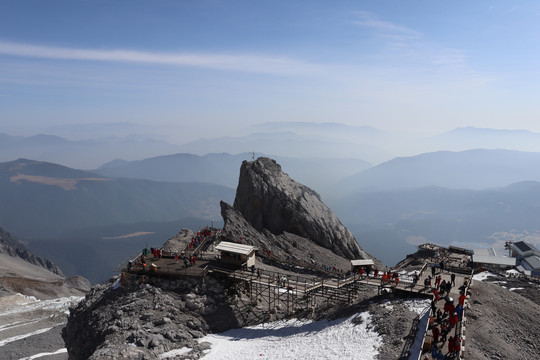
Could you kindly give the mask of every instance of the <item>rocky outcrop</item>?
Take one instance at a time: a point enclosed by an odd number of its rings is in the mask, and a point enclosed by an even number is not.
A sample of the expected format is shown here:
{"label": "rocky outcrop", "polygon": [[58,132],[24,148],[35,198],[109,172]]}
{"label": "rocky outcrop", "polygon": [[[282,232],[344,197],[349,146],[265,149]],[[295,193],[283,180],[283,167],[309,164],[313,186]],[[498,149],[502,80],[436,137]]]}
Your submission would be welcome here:
{"label": "rocky outcrop", "polygon": [[[343,257],[350,259],[368,258],[370,256],[362,250],[354,237],[331,210],[323,203],[320,197],[316,192],[292,179],[282,171],[281,166],[271,159],[262,157],[254,161],[242,163],[236,197],[233,206],[254,229],[261,233],[270,233],[276,236],[286,233],[293,234],[306,239]],[[225,228],[232,227],[230,219],[225,219]]]}
{"label": "rocky outcrop", "polygon": [[34,255],[24,248],[23,244],[16,240],[7,232],[0,228],[0,253],[5,253],[11,256],[19,258],[31,264],[42,267],[47,270],[59,276],[64,277],[64,275],[60,269],[53,263],[49,260]]}
{"label": "rocky outcrop", "polygon": [[227,283],[208,276],[205,280],[199,278],[171,279],[161,279],[148,277],[143,284],[140,277],[123,285],[119,281],[95,286],[77,306],[72,309],[68,323],[62,332],[68,351],[70,359],[157,359],[165,353],[175,349],[190,348],[189,353],[182,355],[182,359],[198,359],[210,345],[198,340],[210,332],[219,332],[234,328],[270,320],[265,312],[249,305],[245,306],[236,295],[227,290]]}
{"label": "rocky outcrop", "polygon": [[336,254],[330,250],[318,245],[306,238],[291,233],[285,232],[276,236],[266,229],[258,231],[245,220],[241,213],[225,202],[221,202],[222,216],[225,223],[221,238],[224,240],[234,242],[240,242],[256,246],[260,250],[267,249],[271,251],[272,258],[280,259],[286,263],[295,266],[308,267],[316,265],[322,266],[335,267],[339,269],[350,269],[350,261]]}
{"label": "rocky outcrop", "polygon": [[180,252],[185,249],[195,235],[195,234],[192,230],[183,228],[179,233],[167,240],[163,246],[163,250],[167,252],[172,253]]}
{"label": "rocky outcrop", "polygon": [[36,256],[24,248],[21,242],[15,239],[8,233],[0,229],[0,287],[1,293],[5,295],[17,293],[35,297],[42,300],[73,296],[81,296],[90,290],[91,286],[90,282],[86,278],[79,276],[74,276],[66,279],[61,270],[53,263],[49,260]]}

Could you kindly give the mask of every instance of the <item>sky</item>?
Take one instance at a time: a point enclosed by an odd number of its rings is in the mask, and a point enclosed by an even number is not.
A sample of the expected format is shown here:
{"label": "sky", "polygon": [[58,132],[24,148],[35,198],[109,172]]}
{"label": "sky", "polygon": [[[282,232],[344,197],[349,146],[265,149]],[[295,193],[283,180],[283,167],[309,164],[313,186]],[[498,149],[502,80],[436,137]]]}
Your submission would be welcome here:
{"label": "sky", "polygon": [[533,1],[510,2],[506,1],[332,1],[227,1],[213,0],[183,1],[78,1],[0,0],[0,132],[16,135],[31,135],[67,125],[84,130],[90,125],[100,126],[109,123],[131,123],[144,131],[169,134],[181,143],[195,138],[237,134],[256,124],[268,122],[337,122],[350,125],[366,125],[389,131],[415,131],[434,134],[465,126],[540,131],[538,97],[540,90],[540,3]]}

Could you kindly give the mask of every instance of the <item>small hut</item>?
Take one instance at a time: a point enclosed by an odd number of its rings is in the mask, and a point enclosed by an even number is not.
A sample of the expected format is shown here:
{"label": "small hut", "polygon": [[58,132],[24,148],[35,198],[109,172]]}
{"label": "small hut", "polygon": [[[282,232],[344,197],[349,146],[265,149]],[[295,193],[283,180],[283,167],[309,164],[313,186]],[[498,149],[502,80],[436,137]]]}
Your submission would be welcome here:
{"label": "small hut", "polygon": [[351,260],[351,268],[352,272],[360,272],[360,269],[363,269],[365,271],[374,267],[374,263],[372,259],[359,259],[357,260]]}
{"label": "small hut", "polygon": [[248,245],[239,244],[231,242],[222,241],[216,246],[216,250],[220,251],[220,256],[222,261],[229,264],[241,266],[244,265],[248,268],[255,265],[255,253],[256,249],[254,246]]}

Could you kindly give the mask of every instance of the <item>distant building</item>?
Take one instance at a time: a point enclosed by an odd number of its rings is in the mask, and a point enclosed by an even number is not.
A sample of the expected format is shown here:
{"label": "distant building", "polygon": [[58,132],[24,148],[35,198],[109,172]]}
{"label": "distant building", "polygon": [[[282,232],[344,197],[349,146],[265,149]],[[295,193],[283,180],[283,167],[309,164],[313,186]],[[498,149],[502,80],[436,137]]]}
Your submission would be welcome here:
{"label": "distant building", "polygon": [[517,259],[517,269],[521,272],[527,275],[540,276],[540,251],[538,250],[532,245],[523,241],[513,243],[507,243],[507,247],[510,251],[511,255]]}
{"label": "distant building", "polygon": [[512,257],[499,256],[489,255],[477,255],[475,252],[472,256],[472,261],[474,266],[478,268],[487,267],[485,268],[506,269],[510,269],[514,268],[517,264],[517,259]]}
{"label": "distant building", "polygon": [[351,269],[354,273],[355,272],[359,271],[362,267],[365,270],[374,266],[374,263],[372,259],[361,259],[357,260],[351,260]]}
{"label": "distant building", "polygon": [[522,259],[532,255],[535,255],[540,256],[540,251],[539,251],[533,246],[523,241],[519,241],[521,242],[511,243],[509,245],[512,257],[522,258]]}
{"label": "distant building", "polygon": [[255,265],[255,253],[256,249],[254,246],[222,241],[214,248],[220,252],[220,256],[222,261],[229,264],[241,266],[244,265],[248,267],[248,268]]}
{"label": "distant building", "polygon": [[449,246],[448,250],[451,252],[459,254],[468,255],[470,256],[473,255],[474,251],[460,247],[452,246],[453,245]]}

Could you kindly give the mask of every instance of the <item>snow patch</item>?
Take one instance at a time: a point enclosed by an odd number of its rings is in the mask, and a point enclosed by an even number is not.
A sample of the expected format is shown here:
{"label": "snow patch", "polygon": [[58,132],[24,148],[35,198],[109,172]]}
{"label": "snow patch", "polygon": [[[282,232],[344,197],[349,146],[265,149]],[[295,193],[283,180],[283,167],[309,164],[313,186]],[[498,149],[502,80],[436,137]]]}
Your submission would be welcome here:
{"label": "snow patch", "polygon": [[521,274],[518,270],[512,269],[511,270],[507,270],[506,273],[507,278],[509,276],[516,276]]}
{"label": "snow patch", "polygon": [[0,347],[5,345],[11,342],[26,338],[31,336],[36,335],[47,332],[48,331],[52,329],[52,327],[48,327],[50,328],[46,328],[42,329],[29,333],[22,335],[16,336],[2,340],[0,340]]}
{"label": "snow patch", "polygon": [[238,329],[234,329],[220,334],[208,335],[198,341],[203,342],[209,342],[213,345],[211,351],[205,356],[205,360],[211,359],[228,360],[260,358],[283,359],[332,359],[339,360],[347,358],[362,360],[366,360],[375,358],[382,343],[382,337],[371,329],[371,316],[366,312],[346,318],[331,321],[325,320],[315,322],[297,320],[281,321]]}
{"label": "snow patch", "polygon": [[111,286],[112,290],[115,290],[120,287],[120,278],[118,278]]}
{"label": "snow patch", "polygon": [[384,301],[379,305],[379,306],[389,310],[393,310],[394,309],[394,305],[388,300]]}
{"label": "snow patch", "polygon": [[473,280],[480,281],[484,281],[488,279],[488,277],[493,276],[493,277],[497,277],[499,276],[489,271],[486,271],[473,275]]}
{"label": "snow patch", "polygon": [[58,354],[67,353],[67,348],[63,348],[53,352],[48,352],[40,353],[33,355],[32,356],[19,359],[20,360],[30,360],[46,356],[56,355]]}
{"label": "snow patch", "polygon": [[0,297],[0,307],[3,308],[9,306],[24,305],[38,301],[40,301],[38,299],[32,296],[28,296],[18,293],[17,294]]}
{"label": "snow patch", "polygon": [[75,304],[85,298],[80,296],[75,296],[52,299],[53,300],[39,300],[34,297],[17,294],[18,295],[9,296],[1,298],[0,299],[4,299],[1,305],[3,312],[0,312],[0,316],[2,316],[20,313],[28,312],[40,309],[43,310],[57,310],[61,312],[68,310],[70,306]]}
{"label": "snow patch", "polygon": [[425,310],[430,308],[431,302],[429,299],[409,299],[411,300],[406,300],[403,302],[406,307],[411,311],[414,312],[419,315],[424,314]]}
{"label": "snow patch", "polygon": [[180,349],[175,349],[159,355],[159,359],[168,359],[173,358],[173,359],[177,356],[183,355],[190,352],[193,349],[186,347],[184,347]]}
{"label": "snow patch", "polygon": [[7,330],[11,330],[11,329],[19,327],[33,324],[45,319],[47,318],[41,318],[39,319],[34,320],[27,322],[21,321],[4,325],[0,326],[0,332]]}
{"label": "snow patch", "polygon": [[524,288],[523,287],[520,287],[516,288],[510,288],[509,291],[524,290]]}

